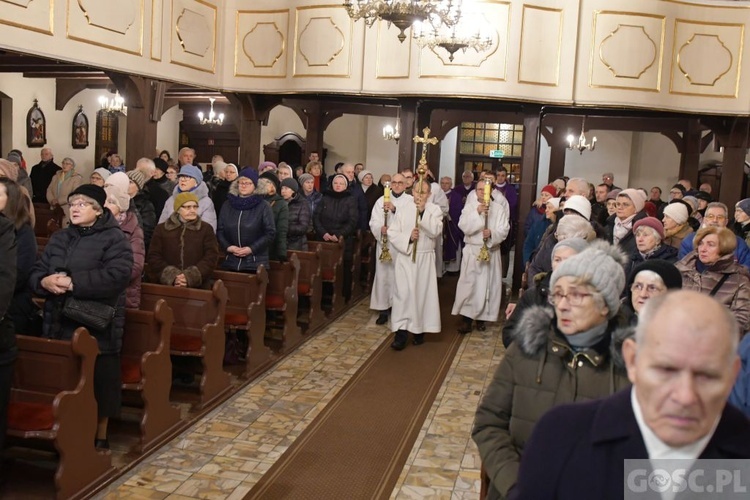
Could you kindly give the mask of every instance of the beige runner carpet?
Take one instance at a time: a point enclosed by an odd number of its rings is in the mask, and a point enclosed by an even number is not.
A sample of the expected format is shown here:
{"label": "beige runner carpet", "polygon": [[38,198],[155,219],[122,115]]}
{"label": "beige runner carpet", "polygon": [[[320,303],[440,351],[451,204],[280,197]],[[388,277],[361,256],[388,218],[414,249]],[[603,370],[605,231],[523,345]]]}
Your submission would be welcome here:
{"label": "beige runner carpet", "polygon": [[462,339],[456,332],[457,318],[449,315],[457,278],[447,276],[440,281],[441,309],[443,333],[427,334],[425,343],[418,347],[409,343],[405,350],[398,352],[391,350],[392,334],[387,339],[247,495],[245,499],[385,499],[389,498],[437,393],[450,367]]}

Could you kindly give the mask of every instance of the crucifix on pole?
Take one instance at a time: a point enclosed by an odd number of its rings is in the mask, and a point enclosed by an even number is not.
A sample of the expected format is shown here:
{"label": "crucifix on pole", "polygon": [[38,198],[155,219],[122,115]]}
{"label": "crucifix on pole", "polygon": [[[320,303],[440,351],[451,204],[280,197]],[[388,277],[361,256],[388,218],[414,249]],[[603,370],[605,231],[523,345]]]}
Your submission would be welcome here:
{"label": "crucifix on pole", "polygon": [[[413,139],[414,143],[422,143],[422,154],[418,164],[417,173],[418,177],[417,184],[417,194],[421,195],[424,178],[427,171],[427,162],[426,158],[427,148],[428,145],[435,145],[440,141],[435,137],[429,137],[431,129],[428,127],[423,128],[423,137],[415,136]],[[415,262],[416,258],[417,243],[415,240],[412,250],[412,261]],[[417,211],[415,226],[416,229],[419,223],[420,213]]]}

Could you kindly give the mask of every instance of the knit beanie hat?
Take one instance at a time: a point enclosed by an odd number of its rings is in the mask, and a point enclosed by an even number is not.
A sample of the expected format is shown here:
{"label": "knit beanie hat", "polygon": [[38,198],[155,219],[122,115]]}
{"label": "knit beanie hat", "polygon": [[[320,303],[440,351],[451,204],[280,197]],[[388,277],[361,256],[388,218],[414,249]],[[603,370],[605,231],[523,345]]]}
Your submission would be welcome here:
{"label": "knit beanie hat", "polygon": [[300,192],[299,191],[299,185],[297,181],[295,179],[291,178],[287,178],[282,181],[281,184],[282,187],[287,187],[291,189],[296,193]]}
{"label": "knit beanie hat", "polygon": [[240,170],[238,168],[235,164],[231,163],[228,163],[225,168],[224,170],[226,171],[228,170],[232,170],[237,174],[239,175]]}
{"label": "knit beanie hat", "polygon": [[659,259],[650,259],[642,262],[635,266],[631,272],[628,281],[628,286],[634,282],[636,276],[642,271],[650,271],[655,273],[660,276],[665,285],[669,289],[678,289],[682,288],[682,276],[679,270],[671,263],[667,261]]}
{"label": "knit beanie hat", "polygon": [[261,172],[265,169],[266,169],[270,168],[275,170],[276,168],[276,164],[270,161],[263,161],[259,166],[257,171]]}
{"label": "knit beanie hat", "polygon": [[698,200],[696,197],[692,196],[686,196],[682,198],[683,202],[687,203],[692,207],[692,211],[696,211],[697,210],[699,205]]}
{"label": "knit beanie hat", "polygon": [[132,170],[127,172],[127,177],[137,185],[139,191],[142,190],[147,180],[145,174],[138,170]]}
{"label": "knit beanie hat", "polygon": [[562,217],[559,221],[556,230],[556,236],[558,240],[564,240],[568,238],[577,237],[592,240],[596,235],[591,224],[588,220],[576,215],[568,214]]}
{"label": "knit beanie hat", "polygon": [[659,235],[660,240],[664,240],[665,236],[663,223],[654,217],[646,217],[639,220],[633,225],[633,233],[635,233],[639,228],[644,226],[653,228]]}
{"label": "knit beanie hat", "polygon": [[194,178],[199,185],[203,180],[203,175],[201,171],[198,167],[191,165],[185,165],[181,167],[178,176],[188,176]]}
{"label": "knit beanie hat", "polygon": [[218,161],[214,163],[212,163],[212,167],[214,175],[218,175],[226,168],[227,164],[226,162],[222,161]]}
{"label": "knit beanie hat", "polygon": [[608,194],[606,199],[609,200],[615,200],[616,198],[622,190],[620,189],[612,189]]}
{"label": "knit beanie hat", "polygon": [[117,172],[110,175],[105,181],[105,187],[109,185],[115,186],[125,192],[129,191],[128,190],[130,180],[128,176],[123,172]]}
{"label": "knit beanie hat", "polygon": [[245,167],[239,173],[238,177],[243,177],[252,180],[255,187],[257,187],[258,183],[259,176],[258,171],[251,167]]}
{"label": "knit beanie hat", "polygon": [[591,215],[591,204],[589,200],[584,197],[580,195],[573,195],[565,201],[564,210],[572,210],[579,214],[588,220]]}
{"label": "knit beanie hat", "polygon": [[551,205],[553,206],[555,210],[559,209],[561,198],[559,197],[555,197],[550,199],[546,202],[546,205]]}
{"label": "knit beanie hat", "polygon": [[159,157],[157,157],[153,159],[154,165],[155,163],[156,168],[160,170],[166,174],[168,169],[169,164],[166,161]]}
{"label": "knit beanie hat", "polygon": [[705,201],[709,203],[713,201],[713,200],[712,196],[708,193],[703,191],[699,191],[694,194],[694,196],[697,200],[701,200]]}
{"label": "knit beanie hat", "polygon": [[105,181],[109,180],[108,179],[112,174],[108,169],[101,167],[95,169],[92,173],[96,173]]}
{"label": "knit beanie hat", "polygon": [[[358,179],[360,183],[362,183],[365,176],[369,174],[370,175],[372,175],[372,171],[371,173],[370,171],[365,169],[366,170],[362,170],[357,176]],[[374,180],[374,175],[373,177],[373,182]]]}
{"label": "knit beanie hat", "polygon": [[627,258],[618,247],[602,240],[596,240],[580,253],[562,262],[552,274],[550,284],[550,289],[554,288],[555,284],[559,278],[567,276],[579,278],[591,285],[603,298],[609,310],[608,318],[612,318],[617,314],[620,304],[620,297],[625,286],[625,274],[623,266],[627,263]]}
{"label": "knit beanie hat", "polygon": [[628,188],[621,191],[617,196],[626,196],[634,203],[636,213],[642,211],[645,205],[646,199],[642,192],[632,188]]}
{"label": "knit beanie hat", "polygon": [[305,174],[300,175],[298,179],[298,182],[300,186],[304,184],[305,182],[309,180],[313,180],[314,182],[314,176],[308,173],[303,173]]}
{"label": "knit beanie hat", "polygon": [[17,165],[21,167],[22,161],[21,155],[15,152],[11,152],[6,157],[7,161],[17,164]]}
{"label": "knit beanie hat", "polygon": [[97,202],[99,206],[103,208],[106,201],[107,196],[103,188],[92,184],[82,184],[77,188],[69,194],[67,199],[69,200],[75,196],[78,195],[84,196]]}
{"label": "knit beanie hat", "polygon": [[549,184],[545,186],[544,186],[541,191],[542,193],[546,192],[547,193],[552,197],[556,197],[557,193],[557,189],[554,185]]}
{"label": "knit beanie hat", "polygon": [[689,214],[688,210],[685,204],[677,202],[679,203],[671,203],[664,207],[664,215],[668,216],[676,222],[679,225],[685,224],[688,220]]}
{"label": "knit beanie hat", "polygon": [[554,246],[551,254],[553,257],[558,250],[562,248],[569,248],[573,249],[576,253],[580,253],[586,249],[589,245],[588,241],[582,238],[578,237],[572,237],[563,240],[559,242]]}
{"label": "knit beanie hat", "polygon": [[[268,180],[272,182],[276,188],[276,192],[279,193],[280,191],[281,186],[280,182],[278,178],[274,173],[270,171],[267,171],[259,175],[259,178],[263,178]],[[270,163],[272,162],[267,162]]]}
{"label": "knit beanie hat", "polygon": [[125,212],[129,209],[130,203],[130,198],[126,191],[124,192],[114,186],[108,186],[104,188],[104,189],[107,196],[106,200],[110,200],[119,208],[120,212]]}
{"label": "knit beanie hat", "polygon": [[739,208],[748,215],[750,215],[750,198],[747,198],[740,201],[736,204],[736,208]]}
{"label": "knit beanie hat", "polygon": [[174,201],[173,207],[175,212],[183,205],[188,202],[192,201],[199,204],[199,199],[194,193],[190,192],[182,192],[175,196]]}

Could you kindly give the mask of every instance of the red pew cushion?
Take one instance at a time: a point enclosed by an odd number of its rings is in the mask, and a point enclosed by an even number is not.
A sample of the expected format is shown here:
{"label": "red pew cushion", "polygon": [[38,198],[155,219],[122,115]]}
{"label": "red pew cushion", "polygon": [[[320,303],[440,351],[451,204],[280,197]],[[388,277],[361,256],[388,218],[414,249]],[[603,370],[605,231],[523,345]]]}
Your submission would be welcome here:
{"label": "red pew cushion", "polygon": [[184,334],[171,334],[171,350],[177,351],[194,352],[199,352],[202,348],[202,340],[200,337]]}
{"label": "red pew cushion", "polygon": [[328,269],[322,269],[321,274],[323,280],[326,281],[333,281],[334,279],[334,272],[332,268]]}
{"label": "red pew cushion", "polygon": [[142,378],[140,360],[135,358],[123,357],[121,359],[121,371],[122,383],[127,384],[135,384],[140,382]]}
{"label": "red pew cushion", "polygon": [[300,283],[298,286],[298,294],[301,295],[306,295],[310,293],[310,285],[306,283]]}
{"label": "red pew cushion", "polygon": [[245,327],[247,324],[249,319],[247,314],[237,313],[225,313],[225,326],[240,326]]}
{"label": "red pew cushion", "polygon": [[272,309],[282,309],[285,305],[284,297],[282,295],[274,294],[266,294],[266,307]]}
{"label": "red pew cushion", "polygon": [[54,416],[52,404],[24,402],[16,402],[9,402],[8,413],[8,428],[23,431],[39,431],[52,429],[54,422]]}

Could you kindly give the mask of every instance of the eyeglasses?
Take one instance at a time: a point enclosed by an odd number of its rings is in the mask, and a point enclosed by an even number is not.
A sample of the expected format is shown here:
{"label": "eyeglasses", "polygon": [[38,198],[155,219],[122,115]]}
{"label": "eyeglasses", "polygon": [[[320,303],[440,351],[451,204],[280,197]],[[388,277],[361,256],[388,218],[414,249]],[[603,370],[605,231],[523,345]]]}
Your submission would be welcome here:
{"label": "eyeglasses", "polygon": [[707,214],[704,218],[708,220],[724,220],[728,218],[724,215]]}
{"label": "eyeglasses", "polygon": [[594,295],[591,293],[586,293],[573,290],[565,294],[561,293],[560,291],[556,291],[548,296],[548,302],[554,306],[559,304],[565,297],[568,301],[569,305],[574,306],[579,306],[583,303],[584,299]]}
{"label": "eyeglasses", "polygon": [[238,185],[241,186],[245,187],[254,185],[255,184],[251,181],[247,181],[249,182],[238,182]]}
{"label": "eyeglasses", "polygon": [[645,285],[641,283],[634,283],[631,287],[631,292],[641,294],[645,291],[649,297],[654,294],[663,292],[664,288],[658,286],[653,284]]}
{"label": "eyeglasses", "polygon": [[76,208],[81,209],[93,206],[91,202],[80,201],[76,203],[70,204],[69,205],[70,208]]}

